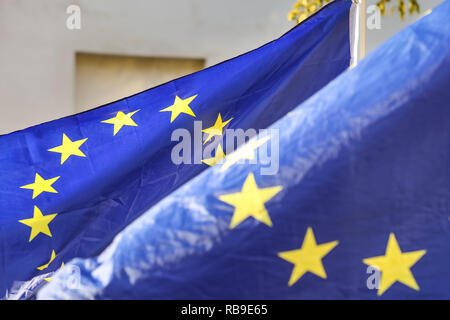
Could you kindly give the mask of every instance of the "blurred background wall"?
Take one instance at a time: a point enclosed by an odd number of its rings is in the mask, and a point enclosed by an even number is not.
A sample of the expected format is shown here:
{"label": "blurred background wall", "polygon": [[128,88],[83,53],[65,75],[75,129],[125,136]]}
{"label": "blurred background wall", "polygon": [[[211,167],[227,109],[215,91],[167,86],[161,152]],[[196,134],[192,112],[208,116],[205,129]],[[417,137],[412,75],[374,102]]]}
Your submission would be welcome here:
{"label": "blurred background wall", "polygon": [[[250,50],[276,38],[295,25],[285,18],[296,0],[78,0],[0,0],[0,134],[6,133],[82,111],[116,100],[175,78],[201,69]],[[402,21],[396,15],[381,19],[381,29],[367,30],[367,48],[369,52],[405,26],[419,18],[420,15],[408,16]],[[70,5],[80,6],[81,29],[70,30],[65,23],[70,15],[66,11]],[[444,0],[421,0],[422,13]],[[369,6],[377,0],[368,0]]]}

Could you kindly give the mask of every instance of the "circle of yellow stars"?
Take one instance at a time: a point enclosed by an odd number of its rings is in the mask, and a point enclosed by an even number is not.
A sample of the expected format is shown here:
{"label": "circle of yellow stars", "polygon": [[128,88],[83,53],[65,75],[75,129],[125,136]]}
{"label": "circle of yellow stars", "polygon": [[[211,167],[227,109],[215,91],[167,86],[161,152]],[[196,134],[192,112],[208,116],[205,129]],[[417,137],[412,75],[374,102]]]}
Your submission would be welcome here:
{"label": "circle of yellow stars", "polygon": [[[32,218],[24,219],[17,221],[31,228],[28,242],[30,242],[40,234],[43,234],[52,237],[49,225],[59,213],[48,214],[44,214],[35,204]],[[88,139],[72,140],[64,133],[62,135],[62,144],[58,146],[48,149],[48,152],[60,153],[60,164],[62,165],[72,156],[86,158],[85,153],[80,149]],[[51,193],[58,193],[53,184],[58,181],[61,177],[59,176],[46,179],[36,172],[34,182],[21,186],[20,189],[28,189],[33,191],[32,195],[32,199],[36,198],[44,192]],[[104,123],[113,125],[113,137],[125,126],[138,126],[131,117],[140,109],[126,113],[118,111],[115,117],[102,121]],[[41,271],[47,269],[56,256],[55,252],[53,249],[49,262],[43,265],[36,268]],[[52,277],[47,277],[43,280],[50,281]],[[65,266],[63,261],[60,268]]]}
{"label": "circle of yellow stars", "polygon": [[[373,266],[381,271],[380,284],[378,290],[378,295],[382,295],[388,289],[397,281],[415,290],[419,290],[419,287],[410,269],[421,259],[427,250],[422,250],[407,252],[402,252],[393,233],[391,233],[387,245],[385,255],[364,259],[363,263]],[[265,188],[259,188],[255,180],[253,173],[250,173],[245,180],[240,192],[222,195],[217,198],[222,201],[234,207],[234,211],[229,228],[234,228],[248,218],[252,217],[272,228],[272,221],[264,204],[269,201],[282,190],[282,186],[277,186]],[[323,279],[328,278],[323,263],[323,258],[331,252],[340,242],[334,241],[318,244],[312,228],[308,227],[302,244],[300,248],[287,251],[279,252],[278,256],[282,259],[294,265],[288,282],[288,286],[292,286],[300,280],[305,274],[309,272]]]}
{"label": "circle of yellow stars", "polygon": [[[221,195],[217,198],[235,208],[229,225],[229,229],[233,229],[248,219],[252,218],[270,227],[274,226],[265,204],[282,191],[283,186],[276,186],[261,188],[257,184],[253,173],[249,173],[244,182],[240,191]],[[402,252],[395,236],[392,232],[389,236],[384,255],[362,259],[363,263],[374,267],[381,271],[380,283],[377,294],[382,296],[394,283],[399,282],[415,290],[420,289],[410,269],[425,255],[426,250]],[[318,244],[313,229],[308,227],[300,248],[279,252],[278,257],[293,265],[292,271],[288,283],[289,288],[297,283],[303,276],[309,272],[323,279],[327,279],[327,274],[323,264],[323,259],[339,245],[338,240]],[[218,163],[223,163],[220,172],[225,171],[241,160],[250,160],[255,158],[255,151],[269,140],[269,135],[259,139],[254,138],[230,154],[226,156],[219,142],[214,157],[202,160],[205,164],[212,166]],[[29,243],[41,233],[52,238],[49,224],[59,213],[43,214],[38,207],[34,206],[33,218],[19,220],[19,222],[31,228]],[[87,157],[81,149],[87,138],[73,141],[63,132],[61,145],[48,149],[49,152],[59,153],[61,166],[72,156]],[[32,200],[44,193],[59,193],[52,185],[59,180],[60,176],[44,179],[40,174],[35,173],[34,182],[19,187],[32,190]],[[170,123],[174,122],[181,114],[197,117],[189,104],[199,95],[194,95],[184,99],[177,95],[172,105],[160,110],[160,112],[171,112]],[[125,113],[119,110],[115,116],[100,122],[113,125],[113,136],[117,135],[124,126],[138,127],[138,125],[132,118],[140,109]],[[223,121],[220,112],[213,126],[202,130],[207,136],[203,143],[205,144],[216,136],[222,136],[224,127],[234,118]],[[36,268],[41,271],[47,268],[57,256],[53,249],[49,262]],[[50,281],[52,277],[45,277],[45,281]],[[60,268],[65,267],[63,262]]]}
{"label": "circle of yellow stars", "polygon": [[[234,207],[234,212],[229,226],[232,230],[245,220],[251,217],[271,228],[273,224],[265,205],[282,190],[282,186],[276,186],[264,188],[259,188],[257,184],[253,173],[249,173],[243,184],[241,191],[228,194],[220,195],[218,199]],[[389,238],[385,255],[371,258],[364,259],[363,263],[376,267],[382,272],[377,295],[381,295],[395,283],[399,282],[415,290],[420,290],[410,269],[426,252],[425,250],[406,252],[401,251],[393,232]],[[308,227],[300,248],[277,253],[280,258],[293,265],[291,275],[288,281],[288,287],[293,286],[308,272],[326,280],[327,276],[322,259],[338,246],[339,242],[334,241],[318,244],[312,228]],[[261,138],[251,140],[226,157],[225,161],[219,171],[224,171],[243,159],[255,159],[255,150],[268,141],[270,137],[266,136]],[[206,159],[214,164],[217,163],[216,159]],[[225,154],[218,159],[223,160]],[[220,119],[217,123],[222,123]]]}

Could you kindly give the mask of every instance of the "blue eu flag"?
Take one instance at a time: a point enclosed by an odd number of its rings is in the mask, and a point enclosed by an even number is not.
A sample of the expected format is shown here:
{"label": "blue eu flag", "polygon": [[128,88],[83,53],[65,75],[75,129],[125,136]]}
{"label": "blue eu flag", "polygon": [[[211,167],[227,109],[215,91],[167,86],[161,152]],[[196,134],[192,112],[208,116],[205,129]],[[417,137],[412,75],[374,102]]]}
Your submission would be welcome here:
{"label": "blue eu flag", "polygon": [[107,249],[96,258],[72,260],[70,267],[79,271],[79,285],[70,289],[65,285],[71,276],[69,269],[58,272],[54,280],[38,294],[42,298],[81,298],[284,299],[450,299],[450,265],[450,76],[450,28],[444,28],[450,14],[450,2],[448,0],[431,13],[384,44],[355,68],[343,74],[268,129],[279,133],[279,170],[274,174],[262,174],[263,163],[241,164],[234,161],[262,147],[257,141],[274,142],[259,135],[225,158],[223,164],[212,167],[165,198],[121,232]]}
{"label": "blue eu flag", "polygon": [[[207,168],[225,157],[225,149],[218,146],[210,156],[183,154],[180,162],[174,161],[173,156],[178,139],[174,132],[194,134],[198,131],[201,138],[194,149],[208,147],[228,129],[261,129],[267,127],[312,95],[349,67],[350,57],[349,15],[352,4],[350,0],[339,0],[328,6],[278,39],[252,51],[204,70],[95,109],[12,133],[0,137],[0,296],[4,298],[25,298],[33,296],[37,289],[51,281],[53,272],[60,269],[74,257],[90,257],[101,252],[122,229],[162,199]],[[196,123],[200,121],[203,129],[197,130]]]}

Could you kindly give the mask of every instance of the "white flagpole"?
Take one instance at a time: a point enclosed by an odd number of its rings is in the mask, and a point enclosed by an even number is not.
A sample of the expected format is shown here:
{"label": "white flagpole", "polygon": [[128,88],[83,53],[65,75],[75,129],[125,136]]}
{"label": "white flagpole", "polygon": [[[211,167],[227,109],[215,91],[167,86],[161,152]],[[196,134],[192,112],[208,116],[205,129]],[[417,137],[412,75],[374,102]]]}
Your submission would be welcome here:
{"label": "white flagpole", "polygon": [[350,11],[349,20],[350,45],[350,53],[351,57],[350,64],[349,68],[351,69],[355,67],[358,63],[360,55],[359,56],[360,48],[360,4],[358,0],[353,0]]}
{"label": "white flagpole", "polygon": [[366,0],[352,0],[353,3],[351,7],[349,23],[350,27],[350,40],[351,54],[350,69],[354,68],[358,63],[361,60],[365,57],[366,53]]}

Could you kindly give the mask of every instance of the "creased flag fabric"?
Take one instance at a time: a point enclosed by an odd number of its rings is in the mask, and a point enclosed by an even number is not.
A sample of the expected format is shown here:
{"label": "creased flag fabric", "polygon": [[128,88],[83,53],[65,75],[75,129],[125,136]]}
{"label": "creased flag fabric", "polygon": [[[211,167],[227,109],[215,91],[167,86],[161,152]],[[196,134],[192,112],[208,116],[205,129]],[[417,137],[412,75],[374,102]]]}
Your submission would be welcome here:
{"label": "creased flag fabric", "polygon": [[172,139],[172,133],[180,128],[195,136],[196,132],[195,121],[201,121],[200,137],[206,146],[229,128],[256,129],[265,128],[312,95],[349,67],[350,59],[349,11],[352,5],[351,0],[338,0],[279,38],[257,49],[217,65],[90,111],[46,123],[0,137],[0,298],[31,298],[38,288],[50,281],[53,272],[75,257],[89,257],[100,253],[111,241],[118,232],[164,197],[214,163],[194,154],[192,162],[176,163],[172,162],[172,152],[178,141]]}
{"label": "creased flag fabric", "polygon": [[[301,105],[270,127],[279,131],[280,171],[274,175],[260,175],[261,164],[236,164],[224,170],[227,160],[207,170],[158,203],[119,234],[108,248],[95,258],[73,260],[69,265],[80,271],[81,281],[75,289],[66,288],[71,276],[68,268],[59,271],[52,282],[38,293],[39,298],[127,299],[131,298],[184,299],[450,299],[450,90],[450,28],[443,28],[450,14],[450,1],[447,1],[430,14],[401,32],[379,48],[352,70],[347,71]],[[231,155],[240,154],[245,145]]]}

